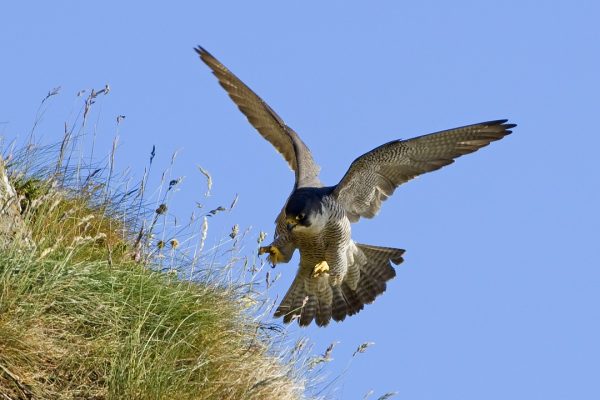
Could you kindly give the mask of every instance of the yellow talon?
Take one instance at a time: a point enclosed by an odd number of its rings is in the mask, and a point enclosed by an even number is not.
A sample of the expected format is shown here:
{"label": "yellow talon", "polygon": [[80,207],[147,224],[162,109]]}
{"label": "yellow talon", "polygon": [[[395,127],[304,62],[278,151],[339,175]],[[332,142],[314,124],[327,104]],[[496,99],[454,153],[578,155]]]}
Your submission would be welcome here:
{"label": "yellow talon", "polygon": [[329,266],[327,262],[328,261],[322,261],[317,264],[316,265],[313,270],[313,277],[316,278],[329,273]]}
{"label": "yellow talon", "polygon": [[264,255],[262,254],[268,253],[269,254],[268,259],[270,263],[274,266],[278,263],[284,260],[283,256],[277,247],[273,246],[265,246],[259,248],[259,255]]}

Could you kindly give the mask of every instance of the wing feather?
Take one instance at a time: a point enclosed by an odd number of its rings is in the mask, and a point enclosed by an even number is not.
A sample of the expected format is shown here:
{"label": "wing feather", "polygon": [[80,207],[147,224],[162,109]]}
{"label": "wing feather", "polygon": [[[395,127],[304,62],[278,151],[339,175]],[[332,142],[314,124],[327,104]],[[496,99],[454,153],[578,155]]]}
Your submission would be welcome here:
{"label": "wing feather", "polygon": [[283,157],[295,173],[296,187],[317,186],[322,186],[318,178],[320,167],[315,163],[310,151],[293,129],[286,125],[282,119],[256,94],[212,55],[199,45],[195,50],[203,61],[212,71],[217,78],[220,84],[252,125],[266,140],[270,142]]}
{"label": "wing feather", "polygon": [[361,217],[372,218],[377,214],[383,201],[389,197],[399,185],[421,174],[433,171],[450,164],[458,157],[475,151],[511,133],[511,129],[517,125],[508,124],[506,120],[496,120],[457,128],[430,134],[406,140],[397,140],[384,144],[361,156],[354,161],[333,192],[346,211],[348,217],[353,223]]}

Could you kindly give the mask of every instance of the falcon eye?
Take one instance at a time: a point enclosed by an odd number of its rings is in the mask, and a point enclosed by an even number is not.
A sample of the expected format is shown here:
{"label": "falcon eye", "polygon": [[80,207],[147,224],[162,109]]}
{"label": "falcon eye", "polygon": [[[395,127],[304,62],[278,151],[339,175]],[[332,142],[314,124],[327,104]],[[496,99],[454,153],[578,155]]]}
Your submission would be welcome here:
{"label": "falcon eye", "polygon": [[300,214],[296,216],[296,220],[303,220],[305,218],[305,214],[303,213]]}

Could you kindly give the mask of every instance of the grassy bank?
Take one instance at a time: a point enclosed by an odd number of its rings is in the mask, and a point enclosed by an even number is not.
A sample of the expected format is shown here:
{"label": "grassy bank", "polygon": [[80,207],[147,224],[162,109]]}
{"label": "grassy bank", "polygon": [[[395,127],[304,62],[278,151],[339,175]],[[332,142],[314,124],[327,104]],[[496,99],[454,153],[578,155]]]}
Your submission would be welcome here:
{"label": "grassy bank", "polygon": [[299,398],[303,388],[302,380],[294,378],[293,366],[286,366],[269,352],[269,343],[257,334],[257,324],[245,315],[236,296],[225,288],[178,281],[164,274],[126,263],[110,264],[103,260],[72,262],[69,257],[38,260],[29,254],[2,251],[0,259],[0,392],[7,398],[69,399],[73,398],[118,399],[166,398],[173,399],[238,399]]}
{"label": "grassy bank", "polygon": [[[110,176],[102,178],[96,169],[85,169],[75,160],[76,168],[68,164],[64,149],[70,148],[74,136],[67,133],[62,144],[53,148],[46,164],[29,151],[8,157],[5,176],[15,192],[1,198],[4,211],[8,203],[27,231],[24,239],[16,237],[0,246],[0,399],[304,399],[309,382],[306,356],[301,345],[286,347],[284,334],[276,326],[263,324],[247,307],[261,301],[260,295],[248,290],[248,283],[229,279],[211,265],[204,265],[202,260],[175,256],[178,251],[176,241],[157,239],[153,229],[166,208],[148,209],[142,206],[144,184],[126,194],[134,197],[131,202],[108,190]],[[202,279],[180,279],[192,262]],[[88,100],[81,127],[85,128]],[[111,164],[102,170],[112,172]],[[161,252],[172,255],[161,258]]]}
{"label": "grassy bank", "polygon": [[247,292],[240,289],[243,285],[229,285],[221,279],[191,282],[178,279],[177,274],[157,271],[150,262],[136,261],[137,248],[133,232],[127,232],[121,218],[108,214],[108,204],[93,204],[98,197],[84,190],[66,192],[38,179],[15,183],[24,221],[29,230],[30,243],[13,243],[0,250],[0,397],[7,399],[145,399],[290,399],[301,398],[305,384],[295,363],[275,349],[278,338],[265,335],[265,331],[272,332],[246,312]]}

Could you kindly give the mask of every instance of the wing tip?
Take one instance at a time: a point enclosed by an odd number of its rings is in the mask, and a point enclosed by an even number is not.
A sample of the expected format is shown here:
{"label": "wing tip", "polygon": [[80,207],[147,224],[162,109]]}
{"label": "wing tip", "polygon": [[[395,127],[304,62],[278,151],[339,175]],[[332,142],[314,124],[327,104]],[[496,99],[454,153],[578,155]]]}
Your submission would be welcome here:
{"label": "wing tip", "polygon": [[203,47],[201,45],[197,45],[193,50],[197,53],[201,60],[207,63],[216,61],[216,58],[209,52]]}
{"label": "wing tip", "polygon": [[497,119],[499,120],[494,120],[481,123],[478,125],[482,125],[485,127],[496,127],[502,129],[496,132],[499,136],[496,140],[508,135],[512,134],[512,129],[518,125],[514,123],[508,123],[508,119]]}
{"label": "wing tip", "polygon": [[202,56],[204,54],[210,54],[205,48],[200,45],[197,45],[194,49],[194,50],[198,55]]}
{"label": "wing tip", "polygon": [[481,125],[492,126],[500,125],[508,129],[512,128],[517,126],[517,124],[511,123],[507,123],[509,119],[499,119],[497,120],[493,120],[481,123]]}

